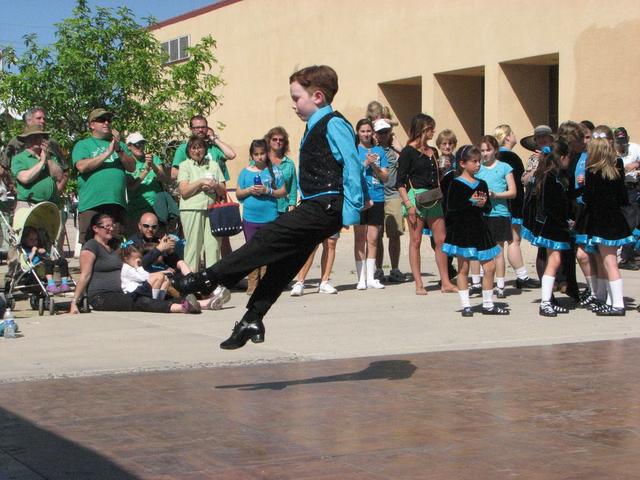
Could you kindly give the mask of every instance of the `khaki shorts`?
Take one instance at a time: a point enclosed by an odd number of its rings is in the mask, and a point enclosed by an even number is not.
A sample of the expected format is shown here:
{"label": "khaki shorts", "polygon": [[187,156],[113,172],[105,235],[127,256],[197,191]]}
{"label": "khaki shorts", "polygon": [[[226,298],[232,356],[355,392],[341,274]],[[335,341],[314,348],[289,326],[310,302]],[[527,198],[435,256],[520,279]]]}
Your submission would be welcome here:
{"label": "khaki shorts", "polygon": [[402,212],[402,199],[399,197],[398,197],[385,200],[384,211],[384,219],[383,230],[386,231],[387,238],[397,238],[403,235],[405,230],[404,219]]}

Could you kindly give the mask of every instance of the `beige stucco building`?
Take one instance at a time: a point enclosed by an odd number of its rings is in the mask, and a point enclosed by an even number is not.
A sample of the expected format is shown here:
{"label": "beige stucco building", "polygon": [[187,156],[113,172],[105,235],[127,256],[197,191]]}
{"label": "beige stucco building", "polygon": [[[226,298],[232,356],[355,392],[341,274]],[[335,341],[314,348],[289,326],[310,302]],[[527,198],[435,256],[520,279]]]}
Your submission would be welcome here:
{"label": "beige stucco building", "polygon": [[474,141],[500,123],[509,123],[519,137],[530,134],[535,124],[545,123],[554,126],[565,119],[592,120],[595,124],[624,125],[633,139],[640,142],[640,1],[620,0],[612,4],[594,0],[532,1],[436,0],[228,0],[158,23],[153,32],[161,42],[188,35],[191,45],[210,33],[218,43],[217,54],[226,84],[219,92],[223,101],[212,114],[209,122],[222,121],[226,125],[222,137],[239,151],[237,161],[228,163],[233,179],[246,163],[249,143],[275,125],[283,125],[291,135],[294,159],[304,126],[292,111],[288,90],[288,76],[297,69],[312,64],[329,64],[338,72],[341,87],[333,105],[355,124],[363,115],[368,102],[375,99],[389,106],[400,124],[396,131],[404,139],[411,116],[421,111],[435,116],[438,130],[451,127],[461,142]]}

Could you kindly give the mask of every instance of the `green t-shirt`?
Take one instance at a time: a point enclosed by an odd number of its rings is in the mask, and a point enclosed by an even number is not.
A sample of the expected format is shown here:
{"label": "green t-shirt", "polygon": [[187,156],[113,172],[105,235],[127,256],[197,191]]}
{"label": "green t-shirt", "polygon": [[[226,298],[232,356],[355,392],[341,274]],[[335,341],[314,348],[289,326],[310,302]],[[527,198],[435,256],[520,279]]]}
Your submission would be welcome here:
{"label": "green t-shirt", "polygon": [[[39,159],[27,150],[24,150],[12,158],[11,165],[11,171],[12,175],[16,181],[17,195],[17,199],[34,203],[45,201],[50,201],[58,204],[59,197],[56,185],[55,179],[51,177],[47,164],[43,167],[36,178],[30,184],[23,184],[16,179],[19,172],[30,169],[39,162]],[[58,163],[56,159],[53,160]]]}
{"label": "green t-shirt", "polygon": [[[82,212],[100,205],[116,204],[126,208],[126,180],[125,171],[118,154],[114,151],[97,169],[82,174],[78,173],[78,194],[79,200],[78,211]],[[110,141],[91,136],[76,143],[72,151],[72,161],[74,168],[79,160],[93,158],[108,150]],[[124,143],[120,141],[120,146],[128,152]]]}
{"label": "green t-shirt", "polygon": [[[183,181],[192,182],[199,179],[205,178],[206,174],[210,174],[212,178],[220,182],[224,182],[225,180],[221,170],[216,162],[204,160],[202,164],[198,165],[192,159],[188,159],[180,165],[178,177],[178,184]],[[180,210],[206,210],[208,206],[209,202],[212,198],[204,192],[200,192],[187,199],[183,198],[180,199]]]}
{"label": "green t-shirt", "polygon": [[[161,183],[158,179],[156,173],[151,169],[136,190],[128,189],[128,211],[129,215],[135,218],[139,218],[143,213],[152,212],[156,194],[163,191]],[[135,171],[125,173],[135,180],[140,176],[142,171],[145,167],[145,161],[136,160],[136,167]],[[152,160],[155,165],[162,166],[162,160],[155,154]]]}
{"label": "green t-shirt", "polygon": [[[226,158],[220,148],[215,145],[211,145],[208,149],[205,159],[208,160],[214,160],[220,168],[224,176],[224,180],[228,181],[230,178],[226,164]],[[181,143],[176,150],[173,158],[172,167],[180,168],[181,163],[188,159],[186,149],[188,143]]]}

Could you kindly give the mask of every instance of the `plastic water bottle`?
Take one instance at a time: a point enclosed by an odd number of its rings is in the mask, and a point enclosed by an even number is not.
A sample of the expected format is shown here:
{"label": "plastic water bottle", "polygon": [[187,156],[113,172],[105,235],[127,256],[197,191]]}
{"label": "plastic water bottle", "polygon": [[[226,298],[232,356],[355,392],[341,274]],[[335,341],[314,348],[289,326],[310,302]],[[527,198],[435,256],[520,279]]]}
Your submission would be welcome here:
{"label": "plastic water bottle", "polygon": [[16,327],[13,315],[10,308],[7,308],[5,315],[4,322],[4,339],[12,339],[16,338]]}

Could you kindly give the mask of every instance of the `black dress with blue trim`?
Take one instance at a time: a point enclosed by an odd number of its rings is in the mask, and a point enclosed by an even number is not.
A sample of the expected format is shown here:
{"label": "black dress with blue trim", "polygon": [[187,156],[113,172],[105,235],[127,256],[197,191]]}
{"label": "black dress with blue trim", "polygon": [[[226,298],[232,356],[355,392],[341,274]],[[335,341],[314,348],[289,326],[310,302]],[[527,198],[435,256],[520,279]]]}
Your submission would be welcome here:
{"label": "black dress with blue trim", "polygon": [[585,247],[587,251],[593,251],[599,245],[618,247],[630,243],[634,243],[635,239],[623,215],[621,207],[628,205],[628,199],[624,182],[624,172],[622,160],[618,159],[616,166],[619,172],[619,177],[614,180],[605,179],[599,171],[595,173],[587,168],[585,180],[583,199],[585,206],[576,223],[576,243]]}
{"label": "black dress with blue trim", "polygon": [[525,193],[522,180],[522,176],[525,172],[524,165],[520,157],[516,153],[501,146],[497,155],[498,160],[507,164],[512,167],[513,171],[512,171],[516,188],[516,197],[508,201],[511,217],[511,223],[517,225],[523,225],[523,205]]}
{"label": "black dress with blue trim", "polygon": [[[470,182],[460,177],[456,177],[450,184],[447,197],[447,213],[445,218],[446,226],[446,238],[442,248],[443,252],[450,256],[460,256],[472,260],[488,261],[500,254],[500,248],[493,239],[486,225],[484,213],[491,211],[491,204],[488,200],[488,186],[484,180],[477,180]],[[486,195],[487,201],[483,207],[476,206],[471,198],[475,192],[482,192]]]}
{"label": "black dress with blue trim", "polygon": [[522,237],[529,241],[534,246],[556,250],[569,250],[571,246],[571,232],[569,228],[570,212],[570,200],[566,181],[550,171],[544,179],[542,187],[538,192],[533,182],[529,191],[523,209],[523,216]]}

